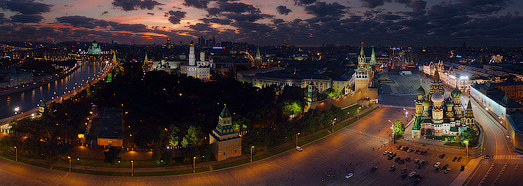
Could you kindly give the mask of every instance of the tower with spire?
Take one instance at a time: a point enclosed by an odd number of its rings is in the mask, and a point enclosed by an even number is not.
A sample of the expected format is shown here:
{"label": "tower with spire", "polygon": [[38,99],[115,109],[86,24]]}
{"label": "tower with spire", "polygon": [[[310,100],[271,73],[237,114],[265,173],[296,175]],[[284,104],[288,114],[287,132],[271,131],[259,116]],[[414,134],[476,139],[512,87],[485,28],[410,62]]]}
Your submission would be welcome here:
{"label": "tower with spire", "polygon": [[262,65],[262,60],[259,48],[259,47],[258,45],[257,50],[255,57],[255,66],[258,67]]}
{"label": "tower with spire", "polygon": [[209,144],[211,144],[212,149],[212,153],[218,161],[221,161],[230,158],[234,157],[241,156],[241,144],[242,138],[239,134],[234,128],[232,124],[232,117],[225,104],[218,118],[218,124],[216,128],[212,130],[212,131],[209,135]]}
{"label": "tower with spire", "polygon": [[369,69],[364,52],[363,45],[363,41],[362,43],[360,53],[358,57],[358,67],[355,73],[355,93],[359,92],[361,93],[361,97],[363,98],[367,97],[369,82],[371,77],[369,74]]}

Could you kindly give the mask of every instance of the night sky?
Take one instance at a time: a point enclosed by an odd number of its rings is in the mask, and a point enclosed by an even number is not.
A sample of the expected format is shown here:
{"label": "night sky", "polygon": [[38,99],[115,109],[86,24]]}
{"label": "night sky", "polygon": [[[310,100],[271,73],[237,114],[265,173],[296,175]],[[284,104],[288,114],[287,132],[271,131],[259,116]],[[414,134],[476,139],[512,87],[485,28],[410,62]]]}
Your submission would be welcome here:
{"label": "night sky", "polygon": [[0,0],[2,11],[0,15],[0,41],[52,41],[53,36],[56,42],[71,41],[83,41],[116,42],[129,45],[133,39],[135,44],[164,44],[168,36],[175,45],[181,41],[185,44],[202,36],[206,38],[215,37],[217,41],[235,41],[263,45],[280,45],[285,39],[290,45],[308,46],[328,44],[356,45],[362,42],[377,45],[408,45],[429,46],[436,45],[459,46],[465,41],[467,45],[486,46],[523,46],[523,17],[518,10],[523,10],[523,2],[519,0],[458,0],[452,1],[430,0],[347,0],[341,1],[317,0],[138,0]]}

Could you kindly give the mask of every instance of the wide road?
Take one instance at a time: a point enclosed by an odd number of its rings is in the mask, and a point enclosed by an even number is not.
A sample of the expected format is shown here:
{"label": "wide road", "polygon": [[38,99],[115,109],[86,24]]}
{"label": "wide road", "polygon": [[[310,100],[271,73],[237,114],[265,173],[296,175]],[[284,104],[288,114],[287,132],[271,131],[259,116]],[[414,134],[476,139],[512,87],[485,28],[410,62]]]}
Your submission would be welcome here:
{"label": "wide road", "polygon": [[[335,133],[317,141],[303,146],[303,152],[291,150],[269,158],[240,166],[221,170],[185,175],[153,177],[115,177],[83,174],[52,170],[19,163],[0,158],[0,179],[3,185],[124,185],[236,185],[346,185],[350,184],[365,185],[412,185],[413,179],[401,180],[399,170],[395,172],[388,172],[388,166],[395,164],[392,160],[388,160],[381,154],[386,148],[390,150],[391,146],[381,147],[388,143],[390,127],[388,120],[404,119],[403,110],[398,108],[382,108],[377,110],[355,123]],[[432,173],[436,175],[428,175],[433,169],[426,168],[419,170],[426,173],[427,182],[422,181],[423,185],[448,185],[457,175],[458,170],[450,173],[452,174]],[[407,152],[398,152],[398,156],[410,156],[414,159],[422,155],[407,154]],[[431,162],[430,158],[435,159],[436,153],[429,152],[424,158]],[[355,176],[349,180],[343,177],[348,171],[353,172]],[[404,166],[409,169],[414,169],[414,164],[411,162],[396,166]],[[375,173],[370,173],[370,168],[376,164],[379,168]],[[335,176],[326,177],[326,172]],[[438,176],[447,178],[441,180]]]}
{"label": "wide road", "polygon": [[522,179],[511,179],[522,172],[515,167],[523,163],[516,153],[513,152],[513,148],[506,136],[506,130],[485,112],[481,106],[473,102],[473,108],[475,119],[484,129],[485,141],[485,150],[483,154],[487,154],[494,157],[487,160],[481,160],[476,171],[471,176],[469,181],[466,185],[474,186],[481,185],[515,185],[513,184],[500,184],[500,178],[504,177],[508,179],[502,179],[506,183],[517,183],[517,181]]}

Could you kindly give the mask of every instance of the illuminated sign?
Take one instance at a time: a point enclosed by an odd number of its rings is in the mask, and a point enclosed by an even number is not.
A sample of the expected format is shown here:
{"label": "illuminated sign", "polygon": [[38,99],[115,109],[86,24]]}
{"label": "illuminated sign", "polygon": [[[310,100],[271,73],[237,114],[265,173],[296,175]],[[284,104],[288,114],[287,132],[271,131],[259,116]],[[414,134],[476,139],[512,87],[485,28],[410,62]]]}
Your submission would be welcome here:
{"label": "illuminated sign", "polygon": [[226,49],[226,47],[212,47],[212,49]]}

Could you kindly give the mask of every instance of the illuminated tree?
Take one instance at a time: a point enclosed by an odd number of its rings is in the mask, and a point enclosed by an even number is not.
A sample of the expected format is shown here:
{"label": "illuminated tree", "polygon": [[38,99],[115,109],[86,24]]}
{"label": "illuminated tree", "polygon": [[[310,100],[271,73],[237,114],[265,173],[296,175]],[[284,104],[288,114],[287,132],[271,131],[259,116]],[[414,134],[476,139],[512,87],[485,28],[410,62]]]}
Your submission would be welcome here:
{"label": "illuminated tree", "polygon": [[397,120],[394,122],[394,126],[393,128],[395,136],[398,137],[403,135],[405,130],[403,123],[399,120]]}

